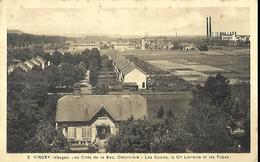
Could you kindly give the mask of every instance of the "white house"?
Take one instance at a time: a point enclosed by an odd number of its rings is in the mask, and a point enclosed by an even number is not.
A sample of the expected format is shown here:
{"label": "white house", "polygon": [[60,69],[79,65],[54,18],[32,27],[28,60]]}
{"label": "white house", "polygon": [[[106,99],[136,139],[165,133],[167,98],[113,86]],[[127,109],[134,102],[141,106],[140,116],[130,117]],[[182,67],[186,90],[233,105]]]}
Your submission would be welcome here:
{"label": "white house", "polygon": [[117,74],[118,80],[122,83],[135,83],[138,87],[138,89],[146,89],[147,87],[146,83],[147,81],[147,73],[145,72],[132,62],[131,62],[123,56],[112,50],[104,52],[105,55],[108,55],[108,58],[111,60],[114,67],[115,73]]}
{"label": "white house", "polygon": [[31,69],[35,66],[36,66],[36,64],[29,60],[27,60],[23,63],[26,65]]}
{"label": "white house", "polygon": [[67,95],[58,100],[55,119],[57,128],[61,128],[64,135],[68,140],[75,144],[84,146],[88,146],[93,144],[97,144],[101,141],[106,141],[111,135],[115,135],[118,130],[118,126],[120,122],[128,119],[132,117],[135,119],[147,117],[147,103],[145,98],[139,95],[81,95],[77,96],[71,95]]}
{"label": "white house", "polygon": [[146,89],[147,87],[146,83],[147,81],[147,74],[133,63],[131,63],[129,64],[121,70],[121,75],[123,84],[124,83],[136,83],[138,87],[138,89]]}
{"label": "white house", "polygon": [[44,69],[46,65],[45,65],[47,61],[43,58],[41,56],[37,56],[35,59],[41,63],[42,70],[43,69]]}

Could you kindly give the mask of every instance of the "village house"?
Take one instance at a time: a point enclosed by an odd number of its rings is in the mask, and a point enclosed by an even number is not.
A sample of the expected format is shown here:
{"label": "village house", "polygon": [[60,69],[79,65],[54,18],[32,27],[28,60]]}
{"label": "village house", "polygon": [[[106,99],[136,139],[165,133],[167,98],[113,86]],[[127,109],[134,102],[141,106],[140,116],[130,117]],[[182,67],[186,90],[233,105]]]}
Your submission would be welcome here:
{"label": "village house", "polygon": [[72,144],[77,145],[81,145],[81,150],[84,149],[82,146],[97,145],[101,142],[103,143],[108,139],[110,135],[115,135],[118,130],[118,124],[123,121],[127,120],[130,118],[139,119],[137,118],[144,119],[147,115],[147,103],[145,98],[139,95],[79,95],[67,95],[58,100],[57,104],[56,115],[56,129],[61,128],[64,135]]}
{"label": "village house", "polygon": [[[32,70],[33,67],[38,66],[42,68],[43,69],[45,68],[45,64],[47,61],[43,58],[39,56],[36,57],[29,60],[27,60],[23,62],[21,62],[17,64],[13,64],[9,66],[8,67],[8,74],[11,74],[15,69],[20,68],[24,71],[27,72],[30,70]],[[49,67],[50,63],[48,60],[48,65]]]}
{"label": "village house", "polygon": [[146,84],[147,80],[147,76],[148,74],[141,69],[132,62],[131,62],[123,56],[112,50],[110,50],[110,51],[103,54],[107,55],[110,60],[111,60],[114,67],[114,69],[119,81],[124,84],[129,84],[133,85],[135,84],[138,89],[147,89],[147,85]]}

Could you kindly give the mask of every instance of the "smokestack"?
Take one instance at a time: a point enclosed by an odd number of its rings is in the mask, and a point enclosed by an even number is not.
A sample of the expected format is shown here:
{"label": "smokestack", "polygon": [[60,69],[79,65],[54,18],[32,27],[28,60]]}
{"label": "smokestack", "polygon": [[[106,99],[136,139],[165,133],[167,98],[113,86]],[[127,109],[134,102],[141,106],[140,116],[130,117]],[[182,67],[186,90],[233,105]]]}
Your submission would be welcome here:
{"label": "smokestack", "polygon": [[210,38],[212,34],[211,31],[211,17],[209,17],[209,34]]}
{"label": "smokestack", "polygon": [[206,19],[206,27],[207,33],[207,37],[209,37],[208,32],[208,16]]}

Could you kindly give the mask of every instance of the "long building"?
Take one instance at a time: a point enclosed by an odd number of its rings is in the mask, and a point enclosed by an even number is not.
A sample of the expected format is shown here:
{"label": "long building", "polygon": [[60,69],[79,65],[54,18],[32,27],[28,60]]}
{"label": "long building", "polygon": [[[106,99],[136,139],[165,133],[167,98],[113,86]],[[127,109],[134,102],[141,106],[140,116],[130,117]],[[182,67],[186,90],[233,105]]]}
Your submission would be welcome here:
{"label": "long building", "polygon": [[69,51],[73,53],[81,52],[85,50],[85,49],[89,49],[90,50],[94,48],[100,49],[100,45],[99,42],[90,42],[86,43],[74,43],[70,44]]}
{"label": "long building", "polygon": [[133,85],[135,84],[138,88],[139,89],[147,89],[147,78],[148,74],[145,72],[132,62],[131,62],[123,56],[113,50],[109,50],[109,52],[103,53],[108,56],[109,59],[111,60],[114,67],[114,69],[117,75],[118,79],[121,83],[124,83]]}

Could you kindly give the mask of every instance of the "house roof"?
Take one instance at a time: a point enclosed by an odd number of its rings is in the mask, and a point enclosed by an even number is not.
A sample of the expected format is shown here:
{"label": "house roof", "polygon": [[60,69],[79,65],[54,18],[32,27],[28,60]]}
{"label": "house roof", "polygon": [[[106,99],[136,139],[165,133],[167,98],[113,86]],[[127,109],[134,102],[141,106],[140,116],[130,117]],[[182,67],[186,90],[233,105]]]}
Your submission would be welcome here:
{"label": "house roof", "polygon": [[79,96],[67,95],[58,100],[56,114],[56,122],[81,122],[88,121],[103,107],[105,107],[109,113],[114,119],[114,120],[119,121],[126,120],[132,116],[135,118],[144,118],[144,116],[147,116],[147,108],[146,99],[139,95],[85,95]]}
{"label": "house roof", "polygon": [[35,58],[32,58],[30,61],[39,66],[42,64],[40,61]]}
{"label": "house roof", "polygon": [[116,65],[118,69],[121,70],[129,64],[132,63],[124,57],[123,56],[119,56],[115,61],[114,59],[115,67]]}
{"label": "house roof", "polygon": [[18,66],[16,67],[19,67],[23,69],[23,70],[27,72],[28,71],[32,69],[30,68],[24,63],[20,63],[16,65]]}
{"label": "house roof", "polygon": [[108,54],[111,60],[114,60],[118,58],[119,56],[120,55],[115,52],[111,50],[112,51],[108,53],[110,54]]}
{"label": "house roof", "polygon": [[34,59],[36,59],[42,63],[45,63],[46,61],[43,57],[39,56],[38,56]]}
{"label": "house roof", "polygon": [[121,71],[124,76],[134,69],[136,68],[137,69],[146,75],[148,74],[145,72],[137,66],[132,62],[129,64],[121,70]]}
{"label": "house roof", "polygon": [[31,61],[29,60],[25,61],[24,64],[26,64],[29,68],[29,66],[33,66],[32,67],[36,65]]}

